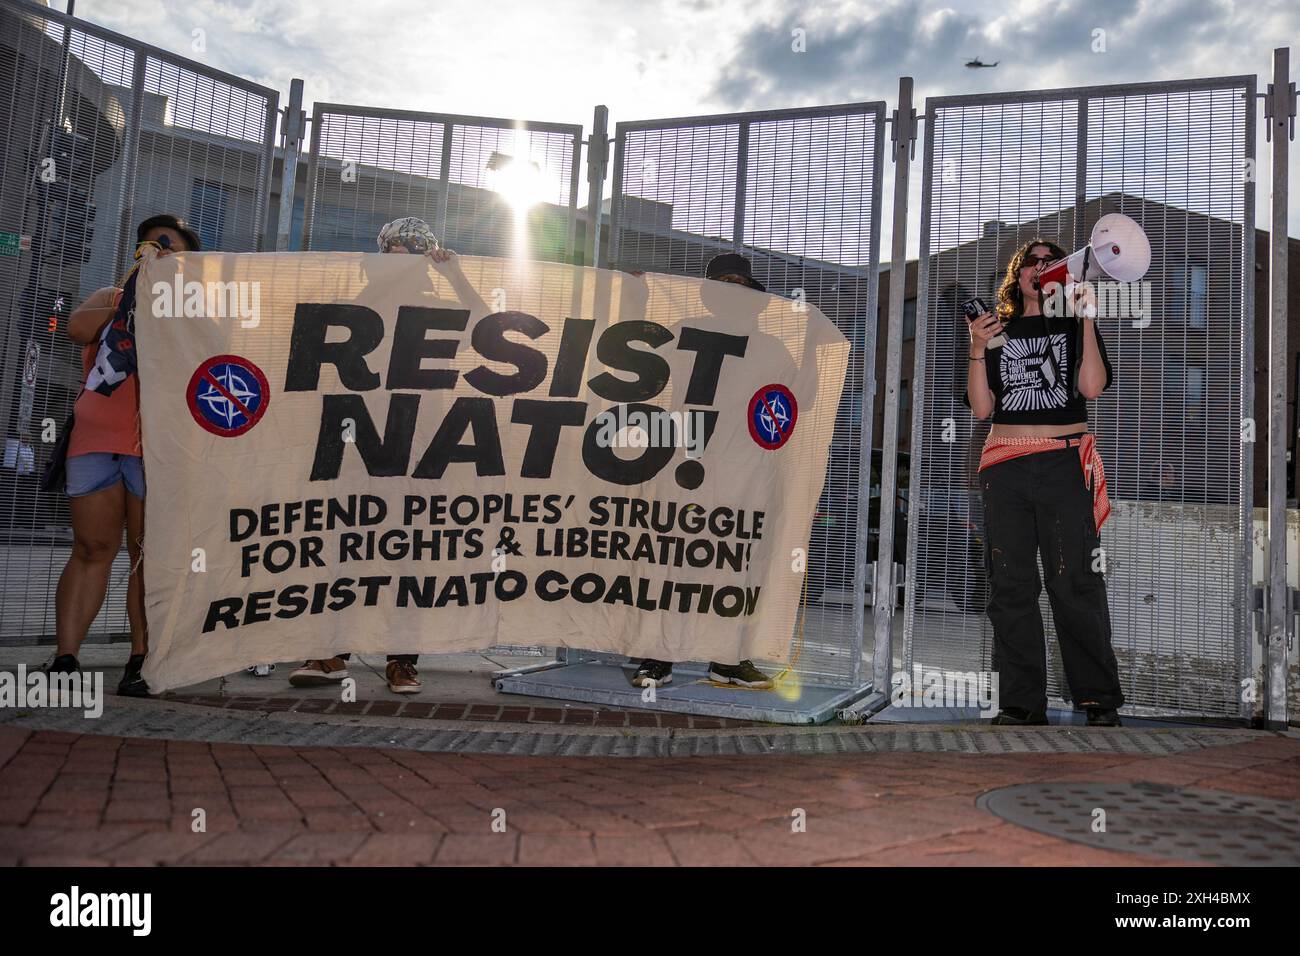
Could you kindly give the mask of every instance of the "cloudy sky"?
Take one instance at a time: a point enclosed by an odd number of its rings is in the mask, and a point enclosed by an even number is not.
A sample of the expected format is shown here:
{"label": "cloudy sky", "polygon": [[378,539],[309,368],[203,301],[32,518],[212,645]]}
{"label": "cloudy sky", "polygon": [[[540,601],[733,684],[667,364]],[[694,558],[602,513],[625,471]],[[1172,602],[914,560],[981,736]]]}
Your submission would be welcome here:
{"label": "cloudy sky", "polygon": [[[899,74],[915,76],[918,107],[926,96],[1256,73],[1264,89],[1274,46],[1294,45],[1292,76],[1300,70],[1300,5],[1293,0],[1070,0],[1058,3],[1009,0],[786,2],[751,0],[313,0],[76,0],[76,15],[287,92],[291,77],[304,78],[307,100],[590,124],[594,105],[609,105],[611,124],[624,120],[884,99],[894,103]],[[1268,152],[1261,133],[1258,221],[1267,225]],[[1300,236],[1300,181],[1293,164],[1292,232]],[[976,55],[997,69],[967,69],[963,63]],[[908,249],[915,255],[917,193]],[[792,50],[795,31],[804,31],[806,50]],[[195,30],[202,30],[206,49],[194,51]]]}

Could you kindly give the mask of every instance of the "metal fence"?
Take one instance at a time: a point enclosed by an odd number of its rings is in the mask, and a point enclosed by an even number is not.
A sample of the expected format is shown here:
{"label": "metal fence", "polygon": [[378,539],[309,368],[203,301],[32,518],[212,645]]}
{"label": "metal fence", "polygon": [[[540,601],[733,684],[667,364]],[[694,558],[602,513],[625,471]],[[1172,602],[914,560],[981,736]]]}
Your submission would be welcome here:
{"label": "metal fence", "polygon": [[[860,678],[863,613],[864,565],[865,530],[858,520],[861,449],[870,445],[872,380],[864,395],[864,378],[873,374],[883,102],[812,109],[618,124],[608,239],[601,244],[603,265],[701,276],[707,259],[722,250],[746,250],[770,290],[814,302],[836,321],[854,343],[848,386],[839,414],[832,463],[810,559],[814,594],[799,643],[799,679],[847,688]],[[596,243],[586,216],[580,243],[575,220],[581,137],[580,127],[319,104],[314,111],[302,226],[304,248],[370,251],[380,225],[403,214],[426,218],[445,244],[467,254],[514,255],[524,248],[532,258],[576,261],[576,247]],[[525,222],[511,208],[520,163],[539,192]],[[570,663],[599,656],[570,651]]]}
{"label": "metal fence", "polygon": [[[1254,251],[1253,181],[1255,77],[1218,79],[927,99],[915,387],[918,398],[907,554],[909,577],[904,629],[906,666],[965,671],[991,669],[991,627],[987,618],[982,509],[974,475],[988,423],[974,422],[964,403],[967,335],[959,304],[976,294],[990,301],[1012,254],[1022,242],[1043,235],[1070,249],[1082,248],[1099,216],[1119,211],[1141,222],[1151,240],[1155,258],[1145,279],[1150,300],[1097,322],[1115,369],[1115,384],[1091,405],[1090,418],[1105,465],[1114,511],[1102,534],[1115,647],[1130,709],[1245,717],[1241,680],[1250,676],[1251,454],[1242,454],[1243,420],[1252,415]],[[1049,697],[1068,698],[1045,593],[1041,603],[1048,640]]]}
{"label": "metal fence", "polygon": [[[314,108],[303,199],[294,201],[293,220],[302,223],[298,244],[291,226],[290,243],[306,250],[376,252],[376,236],[386,222],[412,215],[428,222],[443,245],[462,254],[574,262],[578,243],[577,201],[583,127],[576,125],[317,103]],[[542,656],[548,650],[542,645],[491,647],[494,653]]]}
{"label": "metal fence", "polygon": [[526,255],[538,259],[573,262],[576,239],[578,179],[583,128],[573,125],[323,104],[314,106],[304,205],[301,249],[375,252],[375,239],[382,225],[402,216],[425,218],[444,245],[463,254],[498,256]]}
{"label": "metal fence", "polygon": [[[862,658],[871,468],[862,465],[871,458],[876,365],[877,296],[885,103],[873,102],[814,108],[618,123],[608,241],[602,248],[602,266],[702,276],[708,260],[720,252],[740,251],[752,258],[755,274],[771,293],[814,304],[834,322],[852,343],[845,388],[836,416],[830,459],[808,549],[807,586],[792,649],[793,671],[801,687],[852,688],[863,682]],[[806,314],[791,308],[791,323],[806,322]]]}
{"label": "metal fence", "polygon": [[[264,247],[278,94],[272,90],[23,0],[0,0],[0,77],[4,162],[0,183],[0,359],[0,414],[6,446],[0,474],[0,643],[22,643],[54,635],[54,591],[72,542],[66,497],[38,492],[38,476],[52,446],[51,428],[61,429],[84,378],[83,354],[66,336],[67,315],[96,289],[116,284],[132,256],[135,223],[161,211],[188,218],[208,250],[255,251]],[[125,597],[128,569],[124,547],[113,569],[107,602],[91,629],[91,641],[126,632]]]}
{"label": "metal fence", "polygon": [[[963,406],[965,333],[957,304],[974,294],[989,297],[1015,246],[1038,233],[1078,249],[1101,214],[1119,210],[1141,221],[1153,241],[1148,326],[1125,316],[1098,322],[1116,369],[1116,383],[1091,408],[1115,509],[1103,533],[1116,649],[1131,709],[1246,717],[1239,682],[1250,675],[1251,455],[1242,453],[1242,425],[1253,399],[1255,77],[928,99],[926,106],[922,225],[916,317],[912,462],[907,522],[907,593],[903,625],[906,665],[985,671],[992,662],[976,465],[985,430]],[[805,685],[844,689],[863,686],[864,592],[870,587],[881,451],[874,448],[884,102],[617,124],[612,197],[602,213],[606,111],[599,107],[588,153],[588,209],[577,212],[582,126],[316,103],[306,164],[286,135],[281,181],[283,249],[370,251],[382,223],[407,214],[428,219],[446,246],[469,254],[584,262],[582,249],[600,248],[600,266],[697,275],[718,251],[745,251],[771,292],[815,303],[853,344],[824,490],[811,535],[795,673]],[[0,0],[0,121],[5,162],[0,177],[0,406],[6,442],[0,469],[0,644],[51,637],[54,588],[71,546],[66,498],[37,493],[37,476],[50,448],[47,422],[61,426],[83,380],[82,354],[66,338],[66,317],[90,292],[117,281],[130,259],[135,222],[164,210],[189,218],[210,250],[273,249],[268,212],[273,186],[278,92],[23,0]],[[125,633],[125,551],[90,639]],[[1068,696],[1045,602],[1051,696]]]}

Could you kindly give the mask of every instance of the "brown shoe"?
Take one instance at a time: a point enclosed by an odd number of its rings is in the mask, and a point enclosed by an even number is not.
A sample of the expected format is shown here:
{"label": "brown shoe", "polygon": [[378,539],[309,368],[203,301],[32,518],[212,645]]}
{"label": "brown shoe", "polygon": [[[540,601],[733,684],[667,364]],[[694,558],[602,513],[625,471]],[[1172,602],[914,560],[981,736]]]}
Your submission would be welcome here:
{"label": "brown shoe", "polygon": [[336,684],[348,676],[346,662],[338,658],[320,660],[309,660],[289,675],[289,682],[293,687],[306,687]]}
{"label": "brown shoe", "polygon": [[407,661],[389,661],[386,667],[386,674],[389,690],[395,693],[417,693],[421,688],[421,683],[417,677],[417,671],[414,665]]}

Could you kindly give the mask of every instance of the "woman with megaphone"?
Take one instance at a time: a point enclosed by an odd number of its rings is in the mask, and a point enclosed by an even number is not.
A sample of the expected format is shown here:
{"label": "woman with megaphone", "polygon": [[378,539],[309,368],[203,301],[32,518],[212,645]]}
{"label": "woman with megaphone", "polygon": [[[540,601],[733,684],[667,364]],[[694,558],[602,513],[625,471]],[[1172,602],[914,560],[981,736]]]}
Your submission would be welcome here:
{"label": "woman with megaphone", "polygon": [[1046,267],[1068,258],[1063,249],[1048,240],[1034,239],[1016,250],[998,290],[995,310],[968,317],[970,340],[966,401],[976,418],[994,421],[979,462],[979,481],[984,504],[986,560],[990,590],[988,614],[994,630],[993,667],[998,674],[999,712],[993,724],[1047,725],[1045,636],[1038,600],[1045,583],[1074,706],[1086,709],[1089,726],[1118,726],[1118,709],[1124,702],[1113,648],[1099,531],[1110,510],[1102,464],[1088,426],[1087,402],[1112,385],[1113,373],[1103,340],[1091,318],[1094,297],[1087,282],[1069,288],[1072,308],[1044,315],[1044,297],[1061,291],[1039,279]]}

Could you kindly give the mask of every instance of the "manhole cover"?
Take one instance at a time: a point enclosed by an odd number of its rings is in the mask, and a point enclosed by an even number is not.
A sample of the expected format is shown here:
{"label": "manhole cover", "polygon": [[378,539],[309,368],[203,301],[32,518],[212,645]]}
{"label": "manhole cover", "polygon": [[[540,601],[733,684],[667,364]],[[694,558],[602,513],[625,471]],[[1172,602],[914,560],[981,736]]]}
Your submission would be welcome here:
{"label": "manhole cover", "polygon": [[1268,799],[1220,791],[1186,789],[1150,783],[1120,784],[1054,783],[1017,785],[984,793],[976,805],[1011,823],[1057,837],[1103,849],[1228,865],[1300,865],[1300,803]]}

